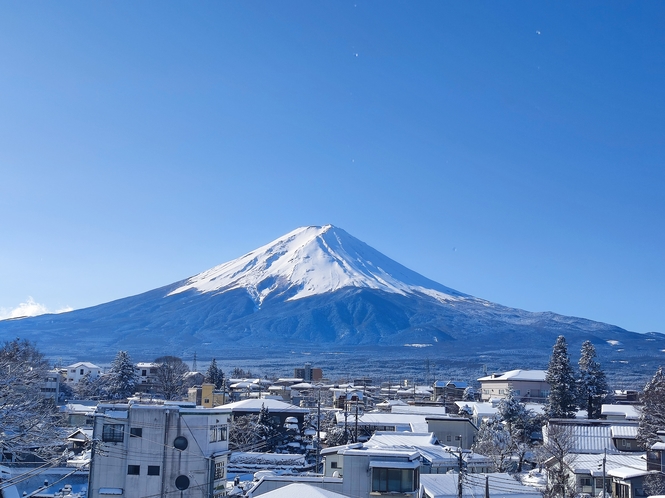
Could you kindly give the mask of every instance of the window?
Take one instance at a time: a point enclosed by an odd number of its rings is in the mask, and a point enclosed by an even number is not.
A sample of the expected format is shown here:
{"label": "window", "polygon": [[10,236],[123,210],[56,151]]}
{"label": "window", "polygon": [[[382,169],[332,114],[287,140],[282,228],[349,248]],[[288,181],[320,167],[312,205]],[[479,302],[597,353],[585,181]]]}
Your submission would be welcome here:
{"label": "window", "polygon": [[210,403],[210,399],[208,398],[204,398],[204,404],[208,404]]}
{"label": "window", "polygon": [[84,375],[84,369],[80,369],[80,375]]}
{"label": "window", "polygon": [[331,468],[338,468],[338,462],[336,461],[332,461],[330,465]]}
{"label": "window", "polygon": [[102,442],[123,442],[124,438],[124,426],[121,424],[104,424],[102,432]]}
{"label": "window", "polygon": [[142,437],[142,428],[130,428],[130,437]]}
{"label": "window", "polygon": [[446,441],[449,442],[453,441],[452,440],[452,437],[449,433],[446,437]]}
{"label": "window", "polygon": [[225,478],[225,463],[223,462],[217,462],[215,465],[215,474],[214,479],[216,480]]}
{"label": "window", "polygon": [[518,396],[520,395],[520,390],[513,390],[513,393]]}
{"label": "window", "polygon": [[401,469],[379,468],[372,468],[372,492],[395,492],[406,493],[415,491],[418,487],[418,469]]}
{"label": "window", "polygon": [[227,425],[223,424],[218,424],[216,425],[210,425],[209,442],[226,441],[227,437]]}
{"label": "window", "polygon": [[160,474],[160,466],[155,466],[149,465],[148,468],[147,475],[152,476],[159,476]]}
{"label": "window", "polygon": [[581,486],[588,487],[592,486],[592,482],[591,478],[581,478],[580,481]]}
{"label": "window", "polygon": [[140,466],[138,465],[128,465],[127,475],[140,475]]}
{"label": "window", "polygon": [[499,394],[505,394],[505,390],[503,389],[499,389]]}
{"label": "window", "polygon": [[147,371],[146,369],[142,369],[141,372],[141,376],[147,376]]}

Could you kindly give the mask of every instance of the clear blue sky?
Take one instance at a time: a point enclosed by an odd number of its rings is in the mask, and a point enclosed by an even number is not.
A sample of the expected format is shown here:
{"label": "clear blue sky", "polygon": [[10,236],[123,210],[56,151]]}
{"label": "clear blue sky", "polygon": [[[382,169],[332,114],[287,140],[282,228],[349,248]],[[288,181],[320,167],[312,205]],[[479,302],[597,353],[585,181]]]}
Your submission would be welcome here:
{"label": "clear blue sky", "polygon": [[665,4],[661,2],[383,2],[354,1],[140,2],[4,2],[0,14],[0,306],[5,314],[31,298],[49,310],[86,307],[166,285],[237,257],[299,226],[333,223],[407,266],[449,287],[509,306],[586,317],[641,332],[665,330]]}

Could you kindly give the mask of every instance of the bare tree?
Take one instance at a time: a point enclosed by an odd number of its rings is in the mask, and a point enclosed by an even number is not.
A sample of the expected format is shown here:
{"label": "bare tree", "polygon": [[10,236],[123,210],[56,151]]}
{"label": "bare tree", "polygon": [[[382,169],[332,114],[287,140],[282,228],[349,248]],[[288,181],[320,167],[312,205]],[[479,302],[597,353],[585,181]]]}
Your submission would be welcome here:
{"label": "bare tree", "polygon": [[171,400],[184,394],[185,388],[185,374],[189,373],[189,368],[180,358],[173,356],[163,356],[153,361],[160,366],[156,370],[155,378],[156,388],[159,393],[164,395],[166,400]]}
{"label": "bare tree", "polygon": [[574,479],[571,479],[568,470],[570,464],[574,461],[575,457],[573,451],[575,447],[575,437],[570,427],[563,424],[549,423],[544,431],[544,443],[541,449],[542,454],[541,457],[544,461],[547,475],[547,484],[544,494],[545,497],[554,498],[571,498],[575,496],[576,492]]}
{"label": "bare tree", "polygon": [[36,454],[43,457],[53,456],[63,446],[62,431],[58,428],[62,418],[58,413],[53,399],[45,397],[41,391],[48,375],[49,365],[33,343],[29,341],[16,339],[3,345],[0,349],[0,449],[20,459],[29,454]]}

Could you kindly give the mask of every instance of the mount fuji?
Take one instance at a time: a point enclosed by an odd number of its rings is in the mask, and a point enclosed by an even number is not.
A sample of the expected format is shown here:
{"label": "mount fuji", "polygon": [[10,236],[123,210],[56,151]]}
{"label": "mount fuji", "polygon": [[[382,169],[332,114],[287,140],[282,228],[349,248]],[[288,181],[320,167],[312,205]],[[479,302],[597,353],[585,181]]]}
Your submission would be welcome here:
{"label": "mount fuji", "polygon": [[489,363],[496,367],[545,368],[557,335],[565,335],[573,352],[585,339],[594,342],[601,362],[611,361],[618,368],[657,368],[665,349],[665,336],[657,333],[637,334],[608,324],[546,312],[535,313],[494,304],[447,287],[410,270],[337,227],[328,226],[299,228],[245,255],[174,284],[104,304],[61,314],[0,321],[0,339],[27,338],[35,341],[48,356],[68,356],[83,350],[88,357],[110,358],[121,348],[135,355],[154,357],[164,353],[190,356],[193,352],[212,357],[244,356],[256,360],[261,355],[274,357],[278,351],[304,350],[325,353],[344,351],[373,351],[396,360],[425,354],[453,363],[480,365]]}

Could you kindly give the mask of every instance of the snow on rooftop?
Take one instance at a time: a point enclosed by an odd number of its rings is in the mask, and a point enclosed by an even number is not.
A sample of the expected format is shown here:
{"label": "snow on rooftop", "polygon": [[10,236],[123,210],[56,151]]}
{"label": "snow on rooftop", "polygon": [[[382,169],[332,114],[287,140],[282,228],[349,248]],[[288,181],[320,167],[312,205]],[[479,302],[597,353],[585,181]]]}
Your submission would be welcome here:
{"label": "snow on rooftop", "polygon": [[481,382],[486,381],[502,381],[511,380],[534,381],[545,381],[547,373],[545,370],[528,370],[516,369],[500,374],[494,374],[477,379]]}
{"label": "snow on rooftop", "polygon": [[270,411],[277,412],[309,413],[309,410],[305,408],[301,408],[295,405],[274,399],[270,398],[253,399],[251,398],[219,406],[215,408],[222,408],[233,411],[242,412],[259,412],[264,407]]}
{"label": "snow on rooftop", "polygon": [[284,295],[289,301],[330,292],[349,287],[375,289],[398,294],[422,293],[441,301],[464,299],[476,299],[432,281],[392,260],[346,232],[331,225],[299,228],[243,256],[191,277],[168,295],[194,290],[205,293],[220,292],[241,288],[246,289],[259,307],[269,295]]}

